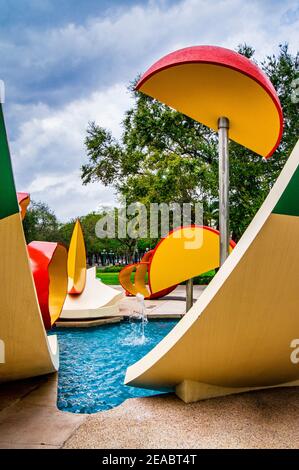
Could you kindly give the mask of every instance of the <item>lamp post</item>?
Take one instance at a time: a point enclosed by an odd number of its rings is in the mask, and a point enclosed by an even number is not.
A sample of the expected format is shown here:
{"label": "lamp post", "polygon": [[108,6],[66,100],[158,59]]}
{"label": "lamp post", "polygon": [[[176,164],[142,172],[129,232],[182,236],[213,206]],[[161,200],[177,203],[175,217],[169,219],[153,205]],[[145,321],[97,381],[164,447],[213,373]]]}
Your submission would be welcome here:
{"label": "lamp post", "polygon": [[102,252],[103,262],[104,267],[106,264],[106,251],[104,248]]}

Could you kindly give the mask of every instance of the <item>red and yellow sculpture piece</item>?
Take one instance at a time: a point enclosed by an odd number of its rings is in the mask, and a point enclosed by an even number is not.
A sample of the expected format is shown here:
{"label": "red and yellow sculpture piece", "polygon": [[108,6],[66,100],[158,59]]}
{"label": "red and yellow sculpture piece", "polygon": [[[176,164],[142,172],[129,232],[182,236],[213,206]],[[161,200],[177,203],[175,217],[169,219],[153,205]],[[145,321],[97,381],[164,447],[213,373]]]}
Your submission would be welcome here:
{"label": "red and yellow sculpture piece", "polygon": [[[147,277],[151,263],[155,250],[151,250],[144,254],[144,255],[139,263],[130,264],[125,267],[120,271],[119,276],[119,281],[121,285],[124,289],[127,295],[136,295],[139,293],[143,295],[145,299],[154,299],[165,296],[171,292],[175,289],[177,285],[171,286],[159,291],[160,292],[152,293],[150,283],[147,288]],[[134,283],[131,279],[132,275],[134,275]],[[162,269],[165,267],[163,265]]]}
{"label": "red and yellow sculpture piece", "polygon": [[217,131],[219,117],[224,116],[230,120],[230,138],[260,155],[267,158],[272,155],[280,142],[283,128],[283,118],[281,106],[275,90],[271,82],[258,66],[244,56],[225,48],[213,46],[196,46],[186,48],[170,53],[152,65],[139,80],[136,89],[164,103],[209,127]]}
{"label": "red and yellow sculpture piece", "polygon": [[62,244],[51,242],[41,242],[33,241],[28,246],[28,252],[36,289],[38,299],[45,327],[46,329],[50,329],[59,317],[63,307],[67,293],[67,250]]}
{"label": "red and yellow sculpture piece", "polygon": [[[126,266],[119,274],[119,280],[122,286],[129,294],[134,295],[141,293],[147,299],[152,299],[161,297],[173,291],[178,284],[196,276],[203,274],[211,270],[218,268],[220,264],[219,257],[219,231],[210,227],[192,225],[190,226],[180,227],[172,231],[164,238],[159,242],[155,249],[145,254],[140,263],[138,263]],[[131,276],[135,268],[135,273],[134,284],[131,280]],[[231,239],[230,246],[230,251],[234,248],[235,244]],[[148,288],[146,284],[146,276],[148,273]]]}

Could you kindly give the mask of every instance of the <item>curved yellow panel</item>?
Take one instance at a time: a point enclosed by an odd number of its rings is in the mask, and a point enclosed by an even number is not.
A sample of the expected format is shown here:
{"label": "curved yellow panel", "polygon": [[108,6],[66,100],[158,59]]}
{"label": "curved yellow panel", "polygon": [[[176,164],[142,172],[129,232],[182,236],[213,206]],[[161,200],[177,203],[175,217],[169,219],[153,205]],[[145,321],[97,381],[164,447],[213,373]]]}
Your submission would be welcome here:
{"label": "curved yellow panel", "polygon": [[148,271],[148,262],[144,261],[141,261],[136,268],[135,277],[134,281],[137,292],[142,294],[145,298],[150,296],[150,293],[147,288],[145,283],[146,277],[146,275]]}
{"label": "curved yellow panel", "polygon": [[[170,233],[166,238],[162,239],[156,248],[149,269],[149,280],[152,294],[173,285],[175,285],[193,277],[197,276],[219,267],[219,232],[209,227],[199,226],[190,226],[177,229]],[[235,242],[231,242],[230,251],[232,250]]]}
{"label": "curved yellow panel", "polygon": [[[147,263],[141,263],[137,263],[129,265],[122,269],[119,274],[119,281],[121,285],[129,294],[133,295],[137,295],[138,293],[142,294],[146,299],[150,294],[147,288],[145,283],[147,270]],[[131,280],[131,274],[135,271],[134,282],[133,284]]]}
{"label": "curved yellow panel", "polygon": [[194,46],[175,51],[163,57],[151,66],[140,79],[136,87],[140,91],[158,100],[201,123],[217,131],[219,117],[227,117],[230,122],[229,134],[231,139],[265,157],[270,157],[280,143],[283,127],[283,118],[281,106],[276,92],[270,80],[256,64],[242,55],[225,48],[214,46]]}
{"label": "curved yellow panel", "polygon": [[131,276],[134,271],[138,265],[138,263],[134,264],[131,264],[126,266],[120,271],[119,276],[119,281],[121,285],[125,290],[127,292],[132,295],[137,295],[138,291],[134,284],[133,284],[131,280]]}
{"label": "curved yellow panel", "polygon": [[48,269],[49,273],[49,310],[52,326],[60,315],[66,298],[67,292],[67,280],[66,265],[67,259],[66,248],[58,243],[57,247],[54,253]]}
{"label": "curved yellow panel", "polygon": [[0,339],[5,343],[5,364],[0,363],[0,382],[16,380],[54,372],[58,369],[59,359],[57,336],[47,338],[32,276],[20,214],[18,213],[0,220],[0,284],[1,288],[0,303]]}
{"label": "curved yellow panel", "polygon": [[81,294],[84,289],[86,281],[86,252],[84,238],[81,225],[79,220],[77,220],[73,232],[69,248],[68,257],[68,294]]}
{"label": "curved yellow panel", "polygon": [[[141,87],[140,91],[151,96],[211,128],[218,131],[217,121],[220,116],[229,117],[230,123],[229,135],[231,139],[263,156],[268,156],[269,150],[275,147],[280,132],[281,122],[276,107],[268,93],[256,82],[247,76],[229,68],[210,64],[186,64],[166,69],[155,75]],[[225,87],[226,93],[222,92]]]}

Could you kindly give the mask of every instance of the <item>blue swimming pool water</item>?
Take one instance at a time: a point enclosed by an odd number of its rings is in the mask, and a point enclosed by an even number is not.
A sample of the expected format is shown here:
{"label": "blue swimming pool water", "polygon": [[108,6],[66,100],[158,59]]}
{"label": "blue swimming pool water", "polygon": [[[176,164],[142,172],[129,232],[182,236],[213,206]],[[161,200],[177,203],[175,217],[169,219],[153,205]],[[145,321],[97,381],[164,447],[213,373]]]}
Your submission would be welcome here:
{"label": "blue swimming pool water", "polygon": [[135,362],[155,346],[175,325],[176,321],[162,321],[150,321],[145,324],[145,341],[141,341],[141,322],[127,322],[87,329],[58,329],[51,332],[58,335],[60,351],[60,365],[58,385],[58,408],[62,410],[77,413],[92,413],[113,408],[128,398],[153,395],[159,392],[125,386],[123,383],[127,367]]}

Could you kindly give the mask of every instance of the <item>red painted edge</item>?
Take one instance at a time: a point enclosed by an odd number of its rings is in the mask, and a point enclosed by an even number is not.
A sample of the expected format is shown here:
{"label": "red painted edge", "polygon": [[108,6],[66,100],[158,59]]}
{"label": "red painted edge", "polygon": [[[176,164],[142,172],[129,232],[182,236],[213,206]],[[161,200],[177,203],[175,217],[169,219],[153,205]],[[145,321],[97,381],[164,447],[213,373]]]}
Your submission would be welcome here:
{"label": "red painted edge", "polygon": [[[208,226],[199,225],[195,224],[191,224],[186,226],[181,227],[181,226],[177,227],[169,232],[167,236],[161,239],[153,250],[152,249],[153,253],[151,260],[151,262],[157,250],[161,243],[163,243],[165,239],[169,237],[170,235],[179,230],[187,228],[202,228],[206,230],[208,230],[219,235],[221,234],[218,230]],[[151,264],[150,263],[148,270],[148,280],[151,293],[152,291],[150,276]],[[236,246],[236,242],[232,240],[230,240],[230,245],[232,249]]]}
{"label": "red painted edge", "polygon": [[30,197],[29,193],[21,192],[17,192],[17,199],[19,204],[22,203],[22,202]]}
{"label": "red painted edge", "polygon": [[283,114],[280,102],[275,89],[273,85],[269,79],[260,68],[249,59],[234,51],[222,47],[201,45],[184,48],[170,53],[166,55],[154,63],[141,77],[136,86],[136,90],[140,90],[143,84],[155,74],[160,72],[168,68],[189,63],[205,63],[227,67],[237,71],[249,77],[257,82],[268,94],[274,103],[278,112],[280,123],[280,128],[278,137],[274,146],[265,158],[269,158],[276,150],[280,142],[283,131]]}

